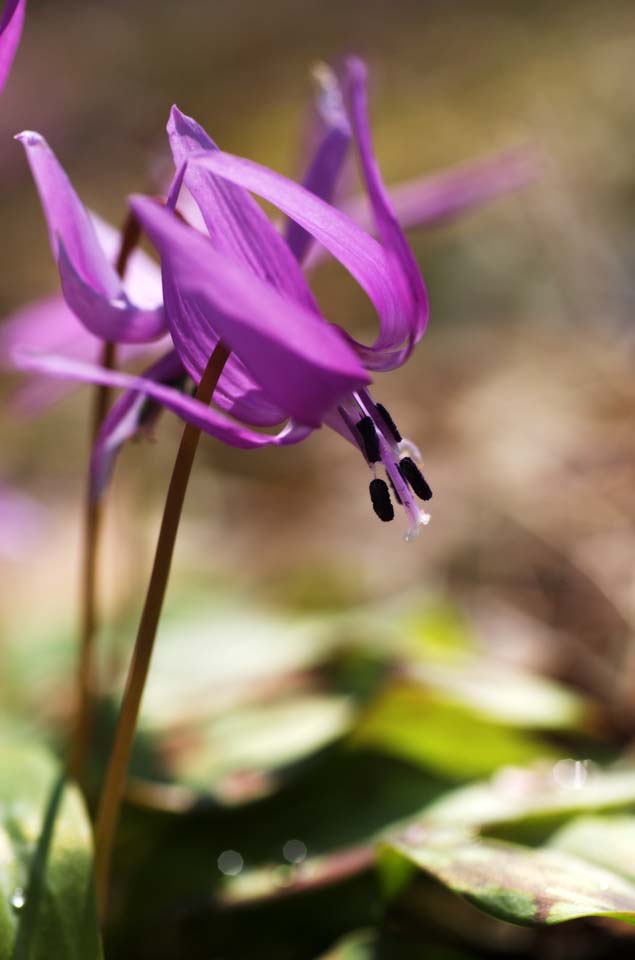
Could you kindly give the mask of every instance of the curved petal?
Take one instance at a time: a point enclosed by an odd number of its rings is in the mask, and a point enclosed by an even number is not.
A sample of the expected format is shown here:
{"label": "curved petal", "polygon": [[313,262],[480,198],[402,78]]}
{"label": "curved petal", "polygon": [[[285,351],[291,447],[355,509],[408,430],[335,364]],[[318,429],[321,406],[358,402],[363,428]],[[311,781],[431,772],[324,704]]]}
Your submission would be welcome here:
{"label": "curved petal", "polygon": [[[319,64],[313,72],[318,91],[315,101],[315,109],[313,137],[314,143],[312,155],[302,181],[304,188],[328,202],[332,202],[338,180],[347,155],[351,134],[350,126],[344,109],[336,76],[326,64]],[[284,236],[287,244],[299,263],[304,263],[313,244],[312,236],[292,219],[287,219]]]}
{"label": "curved petal", "polygon": [[199,381],[216,338],[220,337],[229,349],[235,352],[249,373],[276,405],[300,423],[318,427],[325,413],[344,396],[370,379],[356,356],[337,329],[301,304],[286,300],[272,286],[246,271],[244,267],[216,252],[208,239],[185,225],[169,210],[144,197],[136,197],[131,202],[136,215],[163,258],[165,306],[174,342],[186,368],[195,380]]}
{"label": "curved petal", "polygon": [[[98,362],[102,342],[85,328],[71,311],[62,296],[51,296],[24,306],[0,324],[0,366],[9,369],[14,367],[12,352],[20,348],[38,353],[61,352],[74,359],[91,362]],[[39,377],[31,377],[10,396],[11,407],[17,414],[30,416],[40,413],[74,388],[72,383],[46,381]],[[117,351],[119,362],[124,363],[143,357],[148,358],[152,352],[168,348],[168,337],[148,345],[122,345]]]}
{"label": "curved petal", "polygon": [[7,0],[0,23],[0,93],[5,86],[21,36],[26,8],[26,0]]}
{"label": "curved petal", "polygon": [[[422,176],[395,185],[388,190],[389,202],[402,229],[407,229],[443,223],[530,183],[538,174],[538,161],[534,152],[528,146],[508,150],[480,160],[464,164],[438,174]],[[366,204],[362,198],[357,198],[344,205],[344,209],[357,221],[368,227],[368,219],[365,215]]]}
{"label": "curved petal", "polygon": [[347,336],[369,369],[386,369],[394,365],[395,349],[390,338],[398,331],[410,331],[418,326],[417,313],[418,307],[394,265],[393,259],[378,242],[359,227],[347,216],[298,184],[254,162],[218,151],[192,156],[190,164],[204,167],[252,191],[272,203],[302,226],[345,266],[366,292],[373,303],[380,318],[381,330],[375,345],[366,348]]}
{"label": "curved petal", "polygon": [[[162,283],[160,266],[142,248],[136,247],[128,257],[125,272],[121,282],[124,291],[136,306],[146,308],[154,308],[162,302]],[[99,243],[110,262],[114,265],[120,253],[122,238],[121,232],[90,209],[89,214],[96,232]]]}
{"label": "curved petal", "polygon": [[[90,473],[91,495],[93,499],[98,499],[107,487],[111,477],[117,455],[125,442],[135,436],[143,429],[147,429],[155,423],[162,407],[154,401],[149,401],[145,395],[135,391],[126,391],[113,405],[103,422],[92,453]],[[140,375],[145,379],[173,386],[178,386],[178,382],[187,376],[176,351],[172,350]]]}
{"label": "curved petal", "polygon": [[349,57],[344,64],[342,87],[362,171],[379,236],[385,249],[391,253],[396,282],[401,283],[411,298],[411,309],[392,319],[392,323],[383,325],[375,348],[380,351],[395,351],[391,366],[404,362],[414,346],[424,333],[429,315],[429,305],[426,291],[418,265],[393,210],[374,155],[368,117],[366,83],[367,77],[365,65],[357,57]]}
{"label": "curved petal", "polygon": [[[255,275],[271,284],[282,294],[318,312],[313,296],[299,265],[282,238],[259,206],[247,191],[215,175],[208,170],[188,164],[185,171],[184,182],[200,209],[211,241],[217,251],[244,265]],[[173,106],[167,128],[175,166],[179,169],[194,155],[203,151],[218,152],[218,148],[199,124]]]}
{"label": "curved petal", "polygon": [[36,355],[19,349],[14,355],[14,364],[21,369],[44,374],[66,380],[104,385],[125,390],[137,391],[155,400],[184,420],[229,445],[245,449],[253,449],[270,445],[287,445],[297,443],[304,439],[312,432],[312,428],[290,422],[276,435],[260,434],[231,420],[223,413],[200,402],[172,388],[147,379],[54,355]]}
{"label": "curved petal", "polygon": [[121,292],[121,283],[114,268],[100,245],[91,219],[50,147],[40,134],[30,131],[26,131],[16,136],[24,147],[41,200],[49,231],[50,244],[54,257],[58,259],[60,239],[66,249],[68,256],[84,282],[109,299],[117,297]]}
{"label": "curved petal", "polygon": [[84,281],[74,267],[61,240],[60,239],[58,264],[63,293],[68,306],[90,332],[101,339],[119,343],[142,343],[157,339],[166,333],[167,323],[163,306],[147,309],[140,308],[131,303],[127,296],[122,290],[116,299],[110,299],[99,293],[90,285]]}
{"label": "curved petal", "polygon": [[[540,163],[535,151],[527,146],[512,149],[435,174],[418,177],[388,187],[388,196],[395,215],[403,230],[440,225],[477,209],[482,205],[527,185],[539,175]],[[366,195],[358,195],[344,201],[339,205],[353,220],[365,229],[372,231],[374,224]],[[314,247],[305,263],[305,271],[312,269],[325,258],[324,248]]]}

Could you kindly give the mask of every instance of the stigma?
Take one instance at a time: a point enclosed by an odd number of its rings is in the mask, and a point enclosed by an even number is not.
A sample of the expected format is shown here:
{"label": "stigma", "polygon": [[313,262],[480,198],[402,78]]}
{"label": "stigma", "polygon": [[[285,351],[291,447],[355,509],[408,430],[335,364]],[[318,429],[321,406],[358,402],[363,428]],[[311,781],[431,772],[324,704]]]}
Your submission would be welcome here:
{"label": "stigma", "polygon": [[[421,456],[416,446],[402,436],[386,407],[374,401],[366,389],[351,395],[349,399],[338,408],[344,422],[373,474],[369,487],[372,509],[382,522],[392,521],[395,516],[393,501],[407,514],[408,526],[405,536],[406,541],[412,541],[430,520],[430,515],[418,505],[418,500],[426,502],[432,498],[432,491],[421,469]],[[382,467],[385,474],[385,479],[377,474]]]}

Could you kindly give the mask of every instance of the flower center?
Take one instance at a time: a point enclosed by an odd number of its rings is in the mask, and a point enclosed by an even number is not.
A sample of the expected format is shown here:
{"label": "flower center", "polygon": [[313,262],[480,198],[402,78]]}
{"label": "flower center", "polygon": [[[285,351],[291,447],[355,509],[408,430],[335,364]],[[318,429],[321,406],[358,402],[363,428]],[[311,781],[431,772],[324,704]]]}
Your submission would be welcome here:
{"label": "flower center", "polygon": [[[407,514],[409,525],[405,539],[409,541],[415,538],[422,527],[429,522],[431,516],[418,506],[415,496],[424,501],[432,498],[432,491],[419,467],[421,457],[415,445],[402,437],[388,410],[381,404],[375,403],[366,389],[353,394],[338,410],[373,473],[369,488],[373,509],[380,520],[387,522],[393,520],[395,513],[390,493]],[[388,482],[377,475],[377,468],[380,463],[383,467]]]}

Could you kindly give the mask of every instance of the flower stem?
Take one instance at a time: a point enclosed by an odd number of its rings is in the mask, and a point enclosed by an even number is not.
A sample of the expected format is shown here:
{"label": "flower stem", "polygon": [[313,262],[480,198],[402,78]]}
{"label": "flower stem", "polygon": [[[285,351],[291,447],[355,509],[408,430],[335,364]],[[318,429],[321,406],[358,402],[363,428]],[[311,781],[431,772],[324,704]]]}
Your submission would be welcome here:
{"label": "flower stem", "polygon": [[[80,644],[77,674],[77,698],[75,722],[68,765],[70,776],[78,782],[82,781],[90,735],[94,681],[95,638],[97,623],[96,586],[102,514],[102,503],[96,501],[91,494],[89,481],[86,486],[83,531],[83,553],[80,610]],[[95,389],[90,432],[90,448],[92,449],[109,406],[109,387],[99,386]],[[115,361],[115,345],[105,341],[102,351],[101,364],[105,369],[112,369]]]}
{"label": "flower stem", "polygon": [[[95,688],[95,638],[98,624],[97,609],[97,588],[98,560],[103,511],[102,502],[95,500],[91,493],[89,480],[86,487],[83,532],[83,554],[80,602],[80,633],[76,688],[76,703],[75,726],[72,736],[68,762],[69,776],[82,783],[90,739]],[[115,267],[119,276],[123,278],[131,255],[139,242],[141,234],[140,225],[133,213],[129,213],[123,226],[120,247]],[[95,388],[90,431],[90,447],[92,451],[110,404],[110,388],[102,385]],[[114,343],[104,342],[102,349],[101,364],[105,369],[114,369],[116,348]]]}
{"label": "flower stem", "polygon": [[[186,423],[176,457],[168,490],[152,569],[124,692],[113,746],[97,813],[95,837],[95,877],[98,908],[103,919],[105,913],[112,847],[120,810],[136,725],[169,576],[177,532],[187,487],[200,437],[200,429]],[[219,342],[213,352],[195,395],[196,399],[204,403],[210,402],[229,354],[228,350]]]}

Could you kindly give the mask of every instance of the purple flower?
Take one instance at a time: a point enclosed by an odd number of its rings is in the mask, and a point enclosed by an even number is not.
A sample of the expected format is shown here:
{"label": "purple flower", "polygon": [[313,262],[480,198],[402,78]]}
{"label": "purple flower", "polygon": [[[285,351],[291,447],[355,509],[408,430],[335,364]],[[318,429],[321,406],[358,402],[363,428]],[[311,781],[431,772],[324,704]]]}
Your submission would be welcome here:
{"label": "purple flower", "polygon": [[[51,249],[58,265],[63,294],[69,308],[89,332],[102,340],[124,343],[144,343],[160,337],[166,332],[166,323],[159,291],[153,290],[151,280],[146,274],[141,284],[138,277],[133,289],[138,301],[132,300],[127,286],[118,274],[99,234],[99,228],[80,200],[65,172],[43,137],[33,131],[25,131],[15,137],[24,147],[39,194],[48,226]],[[101,223],[102,238],[111,228]]]}
{"label": "purple flower", "polygon": [[38,540],[45,533],[47,512],[44,506],[29,496],[0,481],[0,559],[15,560],[26,558],[33,549]]}
{"label": "purple flower", "polygon": [[7,0],[0,22],[0,92],[4,89],[21,36],[26,8],[26,0]]}
{"label": "purple flower", "polygon": [[[103,340],[88,330],[75,315],[61,296],[49,296],[22,307],[0,325],[0,365],[8,370],[13,367],[12,354],[16,348],[27,348],[40,353],[61,353],[82,361],[99,362]],[[137,248],[129,258],[123,285],[130,298],[138,302],[158,303],[162,300],[161,274],[158,265],[143,251]],[[12,410],[18,414],[30,416],[41,412],[77,386],[69,381],[52,382],[33,375],[11,397]],[[111,264],[115,263],[121,244],[121,233],[94,214],[90,214],[100,245]],[[118,351],[118,360],[121,365],[138,358],[147,358],[165,351],[170,339],[166,335],[161,340],[146,344],[122,344]]]}
{"label": "purple flower", "polygon": [[[214,398],[219,409],[208,408],[148,375],[140,377],[102,370],[64,358],[19,356],[22,367],[44,370],[57,376],[110,384],[143,393],[224,442],[244,448],[297,442],[325,422],[356,445],[374,475],[369,487],[374,510],[383,521],[395,515],[387,483],[376,473],[382,465],[396,497],[408,515],[410,537],[430,518],[417,505],[416,498],[429,499],[431,492],[416,464],[417,450],[401,437],[386,410],[374,402],[367,389],[371,371],[388,371],[403,364],[424,332],[428,317],[428,300],[418,267],[392,209],[373,154],[366,105],[366,72],[360,60],[348,59],[342,73],[342,128],[354,136],[379,242],[363,231],[346,215],[320,198],[328,179],[318,161],[312,172],[313,192],[253,162],[222,153],[195,122],[174,109],[167,129],[177,171],[168,205],[174,207],[183,181],[195,199],[208,232],[208,237],[182,223],[173,212],[144,197],[133,198],[132,208],[162,256],[164,305],[176,353],[170,356],[197,382],[219,338],[233,351]],[[378,313],[380,328],[374,344],[364,345],[322,317],[295,256],[308,246],[282,238],[249,192],[270,201],[344,265],[366,292]],[[112,411],[94,458],[97,476],[103,473],[104,452],[122,408]],[[277,434],[263,434],[251,428],[285,423]]]}

